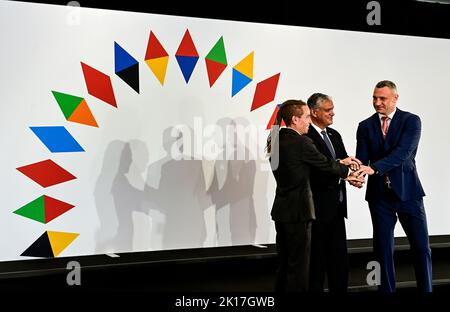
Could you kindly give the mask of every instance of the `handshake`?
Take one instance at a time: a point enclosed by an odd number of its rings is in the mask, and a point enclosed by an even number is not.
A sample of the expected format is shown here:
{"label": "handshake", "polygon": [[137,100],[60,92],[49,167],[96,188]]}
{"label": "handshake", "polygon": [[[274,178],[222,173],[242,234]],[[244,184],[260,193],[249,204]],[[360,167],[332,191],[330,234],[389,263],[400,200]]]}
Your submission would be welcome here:
{"label": "handshake", "polygon": [[345,180],[349,182],[352,186],[354,186],[358,188],[361,188],[365,182],[365,175],[367,174],[371,175],[375,173],[373,169],[372,168],[368,166],[362,165],[362,162],[358,159],[352,156],[350,156],[346,158],[339,161],[342,164],[348,167],[351,171],[351,172],[347,177]]}

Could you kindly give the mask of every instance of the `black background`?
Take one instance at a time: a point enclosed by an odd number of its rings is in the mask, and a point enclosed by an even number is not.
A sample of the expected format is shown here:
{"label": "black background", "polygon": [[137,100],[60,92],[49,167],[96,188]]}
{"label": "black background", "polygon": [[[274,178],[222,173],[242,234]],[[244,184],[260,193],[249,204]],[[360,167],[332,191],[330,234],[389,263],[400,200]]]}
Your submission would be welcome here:
{"label": "black background", "polygon": [[[450,4],[445,4],[407,0],[377,0],[381,8],[381,25],[368,25],[366,19],[371,10],[367,9],[368,0],[338,0],[334,1],[312,0],[305,1],[297,0],[197,0],[116,0],[112,1],[98,0],[77,0],[81,7],[85,7],[150,13],[242,21],[337,29],[419,36],[443,38],[450,38]],[[68,0],[58,0],[54,1],[24,1],[62,5],[67,5]]]}

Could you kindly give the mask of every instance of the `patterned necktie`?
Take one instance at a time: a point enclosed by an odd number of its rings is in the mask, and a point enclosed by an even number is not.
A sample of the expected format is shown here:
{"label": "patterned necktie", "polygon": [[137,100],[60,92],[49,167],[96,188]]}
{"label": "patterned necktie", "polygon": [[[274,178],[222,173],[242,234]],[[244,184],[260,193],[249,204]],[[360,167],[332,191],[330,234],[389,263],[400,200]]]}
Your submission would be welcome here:
{"label": "patterned necktie", "polygon": [[382,131],[383,137],[385,140],[388,131],[389,123],[390,118],[387,116],[383,116],[382,118],[381,116],[382,124]]}
{"label": "patterned necktie", "polygon": [[334,149],[328,136],[325,130],[322,130],[321,133],[326,144],[334,160],[335,158],[336,160],[336,155]]}
{"label": "patterned necktie", "polygon": [[[383,116],[382,118],[381,116],[382,124],[382,129],[383,139],[386,139],[386,137],[388,130],[389,126],[389,122],[390,118],[387,116]],[[386,173],[384,178],[386,186],[389,188],[392,188],[390,180],[388,175]]]}

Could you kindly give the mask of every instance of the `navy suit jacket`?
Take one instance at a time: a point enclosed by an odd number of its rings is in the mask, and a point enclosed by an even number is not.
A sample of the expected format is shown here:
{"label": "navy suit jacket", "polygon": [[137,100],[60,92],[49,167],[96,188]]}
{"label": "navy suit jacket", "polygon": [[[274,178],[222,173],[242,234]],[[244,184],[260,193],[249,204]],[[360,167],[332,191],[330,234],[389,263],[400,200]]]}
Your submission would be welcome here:
{"label": "navy suit jacket", "polygon": [[385,173],[389,176],[394,191],[401,201],[405,201],[422,198],[425,194],[418,176],[416,168],[415,158],[421,134],[421,121],[418,116],[408,112],[403,111],[397,108],[396,112],[390,123],[386,139],[383,139],[379,115],[376,113],[359,124],[357,132],[357,144],[356,157],[366,165],[372,164],[378,171],[378,173],[368,177],[366,196],[366,201],[372,201],[377,200],[385,191]]}

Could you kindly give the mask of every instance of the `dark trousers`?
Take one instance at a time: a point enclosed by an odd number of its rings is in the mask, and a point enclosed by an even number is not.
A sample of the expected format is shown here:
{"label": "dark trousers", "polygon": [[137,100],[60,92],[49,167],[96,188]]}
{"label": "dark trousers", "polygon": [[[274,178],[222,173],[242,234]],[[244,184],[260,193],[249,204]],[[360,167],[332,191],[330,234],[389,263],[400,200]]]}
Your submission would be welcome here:
{"label": "dark trousers", "polygon": [[276,246],[279,262],[276,279],[275,288],[276,292],[308,291],[309,281],[310,251],[311,241],[311,221],[308,222],[275,222],[276,234]]}
{"label": "dark trousers", "polygon": [[330,292],[346,292],[348,285],[348,265],[345,220],[342,216],[337,216],[331,220],[326,222],[318,220],[313,221],[312,225],[312,229],[310,275],[310,292],[323,292],[324,288],[325,274],[328,279],[328,288]]}
{"label": "dark trousers", "polygon": [[392,190],[381,197],[380,200],[368,202],[372,219],[373,229],[373,245],[375,254],[381,266],[381,284],[378,289],[383,292],[395,292],[395,270],[393,257],[394,249],[394,228],[398,217],[404,231],[407,236],[410,246],[414,262],[414,266],[418,290],[425,292],[432,292],[432,266],[431,251],[429,244],[426,217],[422,197],[421,199],[406,201],[400,201]]}

